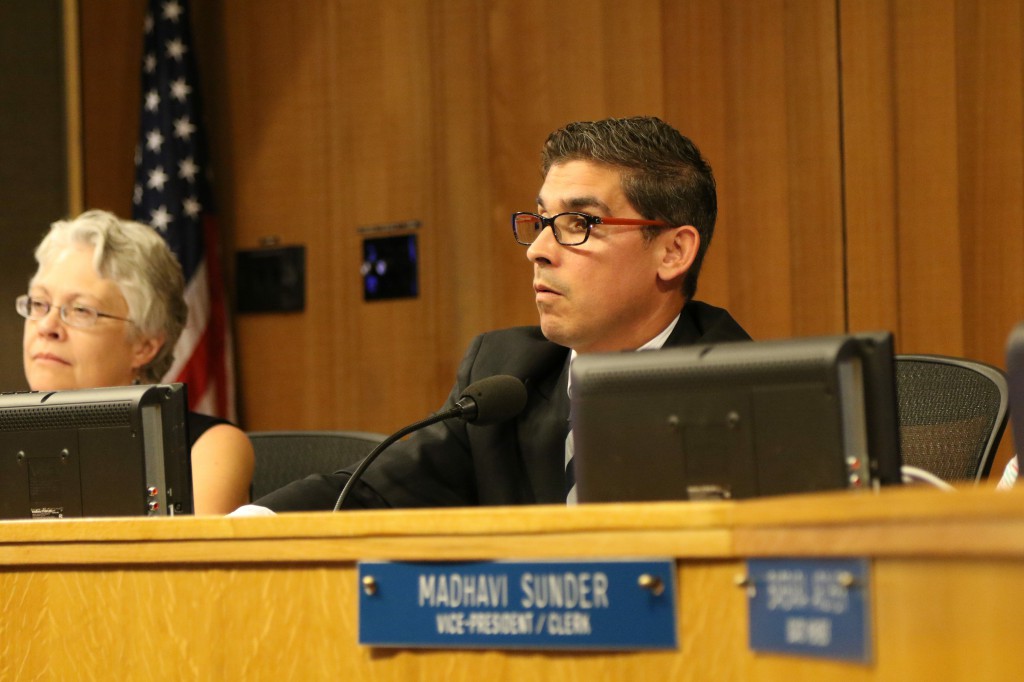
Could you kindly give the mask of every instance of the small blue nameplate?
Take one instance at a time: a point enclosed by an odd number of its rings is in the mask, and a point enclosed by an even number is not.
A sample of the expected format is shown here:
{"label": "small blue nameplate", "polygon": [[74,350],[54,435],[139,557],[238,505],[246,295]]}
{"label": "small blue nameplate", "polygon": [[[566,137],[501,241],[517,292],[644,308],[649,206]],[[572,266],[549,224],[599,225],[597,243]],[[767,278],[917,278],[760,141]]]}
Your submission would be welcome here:
{"label": "small blue nameplate", "polygon": [[675,566],[671,560],[646,561],[492,562],[421,563],[359,562],[359,642],[365,645],[399,647],[522,649],[668,649],[677,648]]}
{"label": "small blue nameplate", "polygon": [[869,604],[869,563],[862,559],[826,559],[810,560],[788,559],[760,559],[748,561],[749,633],[751,650],[811,656],[867,663],[871,660]]}

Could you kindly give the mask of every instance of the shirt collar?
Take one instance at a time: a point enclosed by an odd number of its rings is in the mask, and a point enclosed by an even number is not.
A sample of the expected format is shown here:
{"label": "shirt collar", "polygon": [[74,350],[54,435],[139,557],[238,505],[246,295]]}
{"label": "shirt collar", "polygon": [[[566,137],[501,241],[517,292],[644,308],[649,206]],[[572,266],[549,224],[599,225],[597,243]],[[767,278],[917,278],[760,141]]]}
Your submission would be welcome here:
{"label": "shirt collar", "polygon": [[[680,319],[681,314],[675,317],[664,330],[647,342],[636,349],[636,351],[658,350],[662,348],[675,328]],[[571,367],[577,356],[577,352],[572,348],[569,358],[569,365],[570,371],[567,384],[567,391],[571,398],[571,384],[572,380]]]}

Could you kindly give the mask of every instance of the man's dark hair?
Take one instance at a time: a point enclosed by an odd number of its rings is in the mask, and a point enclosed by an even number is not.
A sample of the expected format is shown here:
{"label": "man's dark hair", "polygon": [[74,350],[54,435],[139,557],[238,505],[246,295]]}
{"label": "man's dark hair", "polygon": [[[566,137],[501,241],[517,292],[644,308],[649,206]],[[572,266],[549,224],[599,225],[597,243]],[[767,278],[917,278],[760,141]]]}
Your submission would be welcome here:
{"label": "man's dark hair", "polygon": [[[701,236],[698,253],[683,283],[683,293],[688,299],[693,297],[703,259],[712,238],[717,211],[716,187],[711,168],[692,141],[658,118],[652,117],[627,118],[571,123],[550,134],[542,151],[542,170],[545,177],[552,165],[578,160],[600,163],[621,169],[623,193],[636,211],[646,219],[665,221],[674,226],[693,225]],[[649,241],[658,233],[658,227],[644,227],[644,236]]]}

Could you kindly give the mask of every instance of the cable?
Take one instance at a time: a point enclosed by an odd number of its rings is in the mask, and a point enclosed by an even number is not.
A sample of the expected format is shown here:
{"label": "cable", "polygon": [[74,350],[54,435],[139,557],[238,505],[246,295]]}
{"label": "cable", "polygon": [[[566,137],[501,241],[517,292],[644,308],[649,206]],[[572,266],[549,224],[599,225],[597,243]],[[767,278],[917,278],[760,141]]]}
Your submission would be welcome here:
{"label": "cable", "polygon": [[908,465],[902,465],[901,468],[902,479],[903,483],[923,482],[946,491],[955,491],[955,488],[930,472],[920,468]]}

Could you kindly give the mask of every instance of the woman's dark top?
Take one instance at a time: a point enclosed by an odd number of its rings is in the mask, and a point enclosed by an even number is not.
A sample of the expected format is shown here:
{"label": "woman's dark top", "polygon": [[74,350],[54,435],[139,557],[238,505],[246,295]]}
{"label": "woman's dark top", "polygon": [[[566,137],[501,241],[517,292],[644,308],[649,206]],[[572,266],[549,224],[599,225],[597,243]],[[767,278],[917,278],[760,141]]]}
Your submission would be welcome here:
{"label": "woman's dark top", "polygon": [[231,425],[231,422],[224,419],[189,411],[187,417],[187,421],[190,449],[194,446],[199,437],[209,429],[216,425],[225,424]]}

